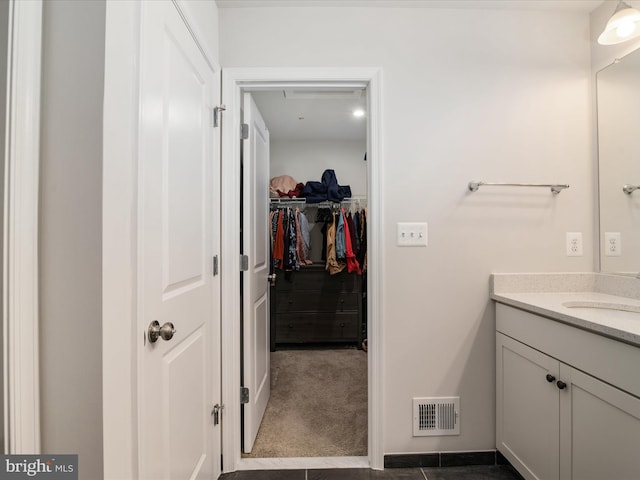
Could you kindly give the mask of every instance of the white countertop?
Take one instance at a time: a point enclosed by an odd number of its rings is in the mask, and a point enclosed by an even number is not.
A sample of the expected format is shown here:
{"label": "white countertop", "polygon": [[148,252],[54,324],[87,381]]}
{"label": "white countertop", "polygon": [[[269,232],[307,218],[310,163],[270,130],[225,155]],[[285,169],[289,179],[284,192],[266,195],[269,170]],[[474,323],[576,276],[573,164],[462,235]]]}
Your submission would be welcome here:
{"label": "white countertop", "polygon": [[[493,274],[491,280],[491,298],[495,301],[531,312],[640,347],[640,313],[610,309],[583,307],[573,308],[563,305],[568,302],[594,302],[598,304],[618,304],[640,309],[640,280],[632,277],[621,277],[591,273],[568,273],[566,274]],[[622,292],[626,295],[615,294],[611,292]]]}

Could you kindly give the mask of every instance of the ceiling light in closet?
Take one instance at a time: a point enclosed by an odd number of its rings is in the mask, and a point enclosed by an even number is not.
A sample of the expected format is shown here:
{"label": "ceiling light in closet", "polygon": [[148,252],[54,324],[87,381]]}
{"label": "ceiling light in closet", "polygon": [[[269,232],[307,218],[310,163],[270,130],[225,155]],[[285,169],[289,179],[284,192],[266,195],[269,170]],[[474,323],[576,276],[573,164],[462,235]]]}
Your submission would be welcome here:
{"label": "ceiling light in closet", "polygon": [[611,45],[621,43],[636,37],[640,36],[640,11],[630,6],[621,0],[618,4],[612,16],[608,21],[604,30],[598,38],[598,43],[602,45]]}
{"label": "ceiling light in closet", "polygon": [[356,117],[362,117],[365,115],[365,111],[361,109],[357,109],[353,111],[353,116]]}

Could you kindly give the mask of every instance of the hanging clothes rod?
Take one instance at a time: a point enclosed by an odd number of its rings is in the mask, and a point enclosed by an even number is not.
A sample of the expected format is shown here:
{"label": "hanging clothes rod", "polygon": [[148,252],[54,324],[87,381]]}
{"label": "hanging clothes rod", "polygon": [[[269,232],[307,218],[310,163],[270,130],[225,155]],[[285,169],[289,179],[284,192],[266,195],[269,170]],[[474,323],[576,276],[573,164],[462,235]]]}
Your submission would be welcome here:
{"label": "hanging clothes rod", "polygon": [[623,192],[628,195],[631,195],[635,190],[639,190],[640,189],[640,185],[635,185],[625,184],[623,187]]}
{"label": "hanging clothes rod", "polygon": [[564,189],[570,188],[568,184],[541,184],[519,183],[512,183],[490,182],[477,181],[477,182],[471,181],[468,185],[468,189],[473,192],[477,191],[480,186],[495,186],[530,187],[545,187],[550,188],[552,193],[557,194],[559,193]]}
{"label": "hanging clothes rod", "polygon": [[305,198],[295,198],[281,197],[279,198],[270,198],[270,203],[273,205],[302,205],[323,207],[335,205],[338,205],[342,203],[349,203],[366,202],[366,197],[356,197],[344,198],[341,202],[337,202],[325,201],[317,203],[307,203]]}

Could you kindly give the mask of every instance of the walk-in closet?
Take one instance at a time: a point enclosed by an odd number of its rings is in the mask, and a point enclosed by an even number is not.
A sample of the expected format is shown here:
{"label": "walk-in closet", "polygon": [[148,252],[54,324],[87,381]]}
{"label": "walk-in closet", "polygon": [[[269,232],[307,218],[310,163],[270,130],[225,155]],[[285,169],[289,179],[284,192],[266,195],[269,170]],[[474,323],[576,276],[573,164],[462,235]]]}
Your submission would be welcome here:
{"label": "walk-in closet", "polygon": [[[268,153],[268,185],[256,185],[256,191],[269,191],[268,211],[253,209],[251,214],[267,216],[268,267],[268,369],[269,393],[263,413],[247,412],[243,419],[243,458],[367,456],[367,450],[367,295],[367,141],[366,90],[362,88],[307,88],[252,91],[246,97],[244,118],[259,116],[264,124],[264,133],[255,134],[248,125],[246,137],[257,135]],[[246,159],[255,142],[244,148],[243,168],[260,169]],[[250,341],[244,340],[244,369],[260,355],[246,356]],[[246,174],[243,189],[256,177]],[[251,154],[264,160],[266,154]],[[259,426],[254,418],[261,415]]]}

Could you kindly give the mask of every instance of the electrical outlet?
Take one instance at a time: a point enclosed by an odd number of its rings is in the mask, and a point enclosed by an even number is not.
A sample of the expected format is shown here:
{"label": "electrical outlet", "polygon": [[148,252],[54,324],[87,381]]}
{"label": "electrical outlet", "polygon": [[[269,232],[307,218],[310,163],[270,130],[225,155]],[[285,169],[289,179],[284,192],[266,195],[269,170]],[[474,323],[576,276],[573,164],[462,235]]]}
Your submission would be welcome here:
{"label": "electrical outlet", "polygon": [[397,246],[427,246],[427,223],[397,223]]}
{"label": "electrical outlet", "polygon": [[583,256],[583,247],[582,232],[566,232],[566,256]]}
{"label": "electrical outlet", "polygon": [[605,256],[621,256],[622,252],[621,245],[621,236],[620,232],[605,232],[605,236],[604,249]]}

